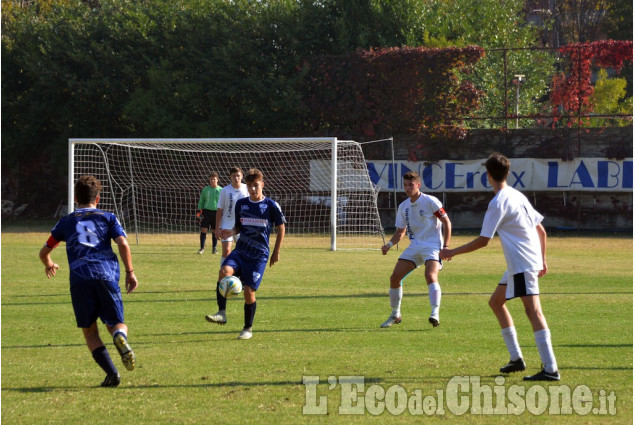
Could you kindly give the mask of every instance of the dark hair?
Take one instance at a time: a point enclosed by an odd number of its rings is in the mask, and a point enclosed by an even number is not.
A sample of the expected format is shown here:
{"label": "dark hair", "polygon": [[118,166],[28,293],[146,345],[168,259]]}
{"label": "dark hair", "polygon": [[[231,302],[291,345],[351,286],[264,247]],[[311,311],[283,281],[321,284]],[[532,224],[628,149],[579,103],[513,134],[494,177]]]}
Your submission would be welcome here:
{"label": "dark hair", "polygon": [[93,203],[102,190],[102,186],[100,182],[97,178],[92,175],[82,175],[75,184],[74,189],[76,199],[78,203],[83,205]]}
{"label": "dark hair", "polygon": [[488,173],[494,181],[501,182],[505,181],[509,173],[510,169],[510,163],[509,159],[505,156],[497,152],[493,152],[489,157],[484,164]]}
{"label": "dark hair", "polygon": [[257,180],[263,181],[264,179],[263,173],[260,170],[253,168],[251,169],[250,169],[245,177],[245,182],[248,184],[253,182]]}
{"label": "dark hair", "polygon": [[403,179],[406,180],[412,180],[419,183],[421,182],[420,176],[417,172],[413,171],[409,171],[403,175]]}
{"label": "dark hair", "polygon": [[235,166],[230,168],[229,173],[230,175],[234,173],[239,173],[237,172],[243,173],[242,169],[239,167]]}
{"label": "dark hair", "polygon": [[219,175],[216,171],[212,171],[209,176],[209,178],[216,177],[217,177],[218,179]]}

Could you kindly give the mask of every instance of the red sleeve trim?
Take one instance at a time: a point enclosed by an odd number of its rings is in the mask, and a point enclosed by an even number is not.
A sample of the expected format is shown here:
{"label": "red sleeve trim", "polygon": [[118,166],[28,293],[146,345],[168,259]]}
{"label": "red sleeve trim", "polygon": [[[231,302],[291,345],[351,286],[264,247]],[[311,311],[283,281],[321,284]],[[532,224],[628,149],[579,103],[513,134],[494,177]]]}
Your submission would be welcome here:
{"label": "red sleeve trim", "polygon": [[47,241],[45,245],[51,249],[53,249],[58,246],[60,242],[58,241],[51,235]]}
{"label": "red sleeve trim", "polygon": [[433,214],[439,218],[440,218],[446,215],[446,212],[442,206],[438,211]]}

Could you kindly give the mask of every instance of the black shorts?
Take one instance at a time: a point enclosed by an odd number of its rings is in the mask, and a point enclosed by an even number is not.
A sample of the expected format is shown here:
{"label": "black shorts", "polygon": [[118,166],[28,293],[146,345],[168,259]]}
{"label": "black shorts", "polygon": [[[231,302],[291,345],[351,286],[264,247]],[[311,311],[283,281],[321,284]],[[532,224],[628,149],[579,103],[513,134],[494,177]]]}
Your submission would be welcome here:
{"label": "black shorts", "polygon": [[203,209],[202,212],[201,223],[200,227],[203,228],[210,228],[210,226],[213,230],[215,228],[216,220],[216,210],[211,210]]}

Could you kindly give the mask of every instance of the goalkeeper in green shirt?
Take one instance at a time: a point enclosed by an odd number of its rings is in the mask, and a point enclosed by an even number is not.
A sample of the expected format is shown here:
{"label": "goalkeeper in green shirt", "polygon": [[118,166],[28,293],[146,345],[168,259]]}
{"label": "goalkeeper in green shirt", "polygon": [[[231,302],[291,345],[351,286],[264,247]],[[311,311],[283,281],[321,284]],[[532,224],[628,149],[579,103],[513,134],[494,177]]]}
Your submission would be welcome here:
{"label": "goalkeeper in green shirt", "polygon": [[[218,186],[219,176],[217,172],[211,172],[209,179],[209,185],[202,190],[198,204],[197,218],[200,223],[200,248],[197,254],[203,254],[207,235],[210,228],[214,230],[216,226],[216,220],[217,206],[220,194],[222,188]],[[217,239],[212,231],[212,254],[217,254]]]}

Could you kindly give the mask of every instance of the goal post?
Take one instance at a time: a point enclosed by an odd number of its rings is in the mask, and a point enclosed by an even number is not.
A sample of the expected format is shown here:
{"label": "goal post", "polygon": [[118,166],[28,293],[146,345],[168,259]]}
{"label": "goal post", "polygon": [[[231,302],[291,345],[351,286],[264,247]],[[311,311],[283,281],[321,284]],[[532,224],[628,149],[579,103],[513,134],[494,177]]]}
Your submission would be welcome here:
{"label": "goal post", "polygon": [[201,190],[209,184],[209,174],[213,171],[219,172],[220,187],[229,184],[229,169],[234,166],[241,167],[245,173],[251,168],[258,168],[264,173],[264,194],[279,203],[287,219],[286,235],[290,237],[324,239],[320,244],[333,250],[348,249],[378,249],[383,243],[385,237],[377,205],[377,191],[370,179],[361,146],[358,142],[328,138],[130,139],[69,139],[68,199],[69,211],[74,209],[74,183],[82,174],[93,174],[101,180],[103,188],[99,207],[115,213],[128,233],[135,233],[139,243],[139,235],[150,233],[199,233],[199,227],[194,218]]}

